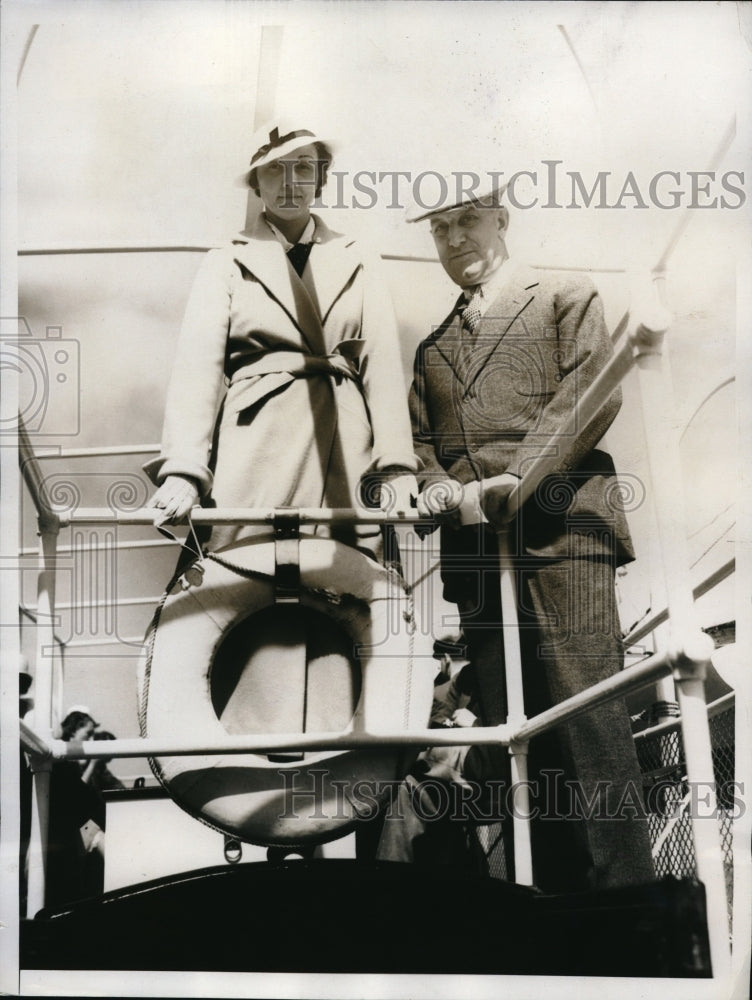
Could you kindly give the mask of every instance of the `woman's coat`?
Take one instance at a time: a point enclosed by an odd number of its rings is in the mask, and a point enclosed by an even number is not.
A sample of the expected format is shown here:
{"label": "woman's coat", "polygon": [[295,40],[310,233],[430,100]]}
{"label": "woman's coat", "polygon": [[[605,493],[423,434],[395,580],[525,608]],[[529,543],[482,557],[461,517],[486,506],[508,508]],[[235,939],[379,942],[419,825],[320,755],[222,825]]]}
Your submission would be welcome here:
{"label": "woman's coat", "polygon": [[[380,261],[365,257],[357,241],[333,232],[315,215],[316,230],[304,282],[296,275],[282,247],[262,217],[228,246],[209,252],[200,266],[186,309],[168,393],[161,454],[144,467],[157,485],[170,473],[196,477],[206,502],[218,507],[353,506],[362,474],[394,465],[414,470],[417,466],[413,450],[396,324],[388,291],[378,272]],[[210,549],[223,548],[251,529],[214,528]]]}

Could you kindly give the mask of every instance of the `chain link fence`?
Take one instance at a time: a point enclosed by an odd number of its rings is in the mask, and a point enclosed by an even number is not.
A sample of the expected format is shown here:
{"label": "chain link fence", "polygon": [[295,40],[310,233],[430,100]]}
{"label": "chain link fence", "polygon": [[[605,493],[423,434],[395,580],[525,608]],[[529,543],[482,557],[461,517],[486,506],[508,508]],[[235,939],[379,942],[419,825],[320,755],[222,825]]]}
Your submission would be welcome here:
{"label": "chain link fence", "polygon": [[[696,867],[691,824],[691,810],[704,796],[704,789],[691,790],[688,785],[684,752],[679,720],[675,718],[663,726],[636,735],[638,759],[643,777],[643,788],[657,880],[670,875],[679,878],[696,878]],[[735,720],[733,697],[711,709],[709,722],[714,768],[715,786],[718,803],[717,820],[722,848],[729,916],[731,920],[733,897],[733,874],[732,831],[734,812],[739,806],[734,780],[735,764],[734,730]],[[493,878],[508,879],[508,874],[500,823],[473,826],[470,834],[476,848],[484,859],[487,871]]]}
{"label": "chain link fence", "polygon": [[[691,813],[704,799],[705,789],[691,789],[688,784],[683,743],[677,720],[637,736],[636,743],[643,778],[645,799],[657,878],[672,875],[678,877],[696,877],[696,863],[692,838]],[[729,918],[732,910],[733,896],[733,816],[738,804],[734,779],[735,761],[734,729],[735,723],[734,703],[731,699],[710,715],[709,722],[717,803],[717,822],[722,850]]]}

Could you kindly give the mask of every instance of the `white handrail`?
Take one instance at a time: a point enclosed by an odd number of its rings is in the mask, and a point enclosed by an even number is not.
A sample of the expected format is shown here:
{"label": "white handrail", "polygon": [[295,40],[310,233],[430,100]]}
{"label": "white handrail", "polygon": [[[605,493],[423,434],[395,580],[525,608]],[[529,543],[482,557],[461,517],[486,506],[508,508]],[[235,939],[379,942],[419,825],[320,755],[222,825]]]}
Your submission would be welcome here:
{"label": "white handrail", "polygon": [[[328,749],[382,744],[461,745],[488,742],[511,746],[514,773],[524,780],[526,745],[531,738],[594,707],[653,681],[658,676],[673,672],[679,690],[686,757],[690,781],[713,777],[707,712],[703,694],[703,669],[713,650],[712,639],[692,628],[692,593],[687,584],[682,544],[677,542],[678,527],[661,516],[658,524],[679,546],[675,554],[662,550],[669,584],[668,615],[680,624],[674,633],[674,649],[665,650],[527,721],[518,711],[507,726],[449,730],[425,730],[412,733],[266,734],[252,739],[241,737],[202,747],[146,739],[109,741],[101,747],[42,740],[53,756],[78,758],[212,753],[278,749]],[[506,510],[495,514],[493,519],[508,524],[545,476],[557,470],[567,456],[559,451],[562,439],[574,442],[576,434],[592,420],[634,364],[638,364],[646,412],[660,416],[653,424],[654,431],[665,419],[668,394],[660,360],[662,336],[668,326],[668,314],[659,310],[649,323],[633,324],[620,348],[563,421],[507,501]],[[20,457],[24,476],[39,514],[44,548],[39,594],[48,595],[50,616],[54,611],[54,585],[41,584],[47,578],[59,527],[80,524],[148,525],[154,522],[155,510],[115,511],[92,507],[57,513],[47,498],[38,464],[23,433]],[[191,520],[197,524],[272,524],[279,515],[295,513],[301,526],[350,522],[413,525],[423,520],[414,512],[392,515],[361,509],[194,509]],[[720,976],[728,969],[729,955],[726,928],[718,914],[725,913],[725,894],[717,835],[692,821],[698,872],[706,887],[714,975]],[[669,485],[661,464],[665,443],[655,446],[648,431],[651,470],[660,515],[679,479]],[[515,824],[516,853],[522,881],[532,881],[528,823]],[[38,693],[40,713],[51,703],[51,688]],[[479,497],[495,484],[490,479],[479,486]],[[505,595],[505,609],[514,598],[513,589]],[[527,814],[527,804],[520,802],[520,813]],[[36,831],[44,844],[44,829]],[[679,569],[681,580],[672,578]]]}
{"label": "white handrail", "polygon": [[[622,640],[625,648],[634,645],[661,625],[669,620],[669,608],[665,607],[634,627]],[[735,572],[735,559],[732,558],[699,582],[692,590],[693,599],[696,600],[712,589]]]}
{"label": "white handrail", "polygon": [[511,745],[515,741],[526,741],[572,719],[605,702],[637,690],[678,669],[700,669],[713,645],[709,636],[699,633],[692,651],[677,650],[661,652],[599,684],[591,687],[516,727],[512,725],[416,729],[405,731],[269,733],[239,735],[199,744],[194,741],[155,739],[148,737],[102,741],[67,742],[60,740],[44,740],[28,726],[22,725],[22,737],[28,752],[56,759],[90,759],[180,755],[184,756],[293,750],[357,749],[381,744],[415,746]]}
{"label": "white handrail", "polygon": [[[640,731],[634,735],[635,742],[640,742],[668,734],[681,728],[681,720],[678,716]],[[707,717],[711,719],[735,706],[735,692],[732,691],[713,702],[707,705]]]}

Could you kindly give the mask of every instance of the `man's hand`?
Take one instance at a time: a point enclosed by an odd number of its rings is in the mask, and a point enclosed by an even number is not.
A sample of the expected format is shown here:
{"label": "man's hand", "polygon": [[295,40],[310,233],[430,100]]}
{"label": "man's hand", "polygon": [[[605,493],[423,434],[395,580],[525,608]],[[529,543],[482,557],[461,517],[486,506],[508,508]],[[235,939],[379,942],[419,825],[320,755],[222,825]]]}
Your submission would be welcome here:
{"label": "man's hand", "polygon": [[470,748],[469,746],[435,746],[420,754],[419,759],[423,761],[426,770],[423,778],[433,778],[466,786],[470,785],[463,773],[465,759]]}
{"label": "man's hand", "polygon": [[165,524],[179,524],[197,503],[199,498],[199,489],[194,479],[180,475],[172,475],[167,477],[163,483],[148,503],[147,506],[156,508],[154,515],[154,524],[157,528]]}
{"label": "man's hand", "polygon": [[459,728],[474,727],[479,722],[477,717],[468,707],[460,707],[453,712],[450,718],[444,725],[449,728]]}
{"label": "man's hand", "polygon": [[419,515],[428,518],[434,518],[444,521],[455,521],[459,519],[460,507],[463,497],[463,486],[455,480],[446,479],[432,482],[423,492],[418,495],[416,505]]}
{"label": "man's hand", "polygon": [[454,716],[459,712],[464,712],[471,699],[469,694],[464,693],[458,688],[457,675],[450,680],[434,687],[432,708],[430,715],[430,722],[431,726],[473,725],[473,721],[467,722],[460,722]]}
{"label": "man's hand", "polygon": [[507,515],[506,507],[509,496],[522,480],[515,475],[508,472],[494,478],[492,487],[483,489],[480,498],[481,507],[488,520],[496,527],[502,527],[507,524],[510,519]]}

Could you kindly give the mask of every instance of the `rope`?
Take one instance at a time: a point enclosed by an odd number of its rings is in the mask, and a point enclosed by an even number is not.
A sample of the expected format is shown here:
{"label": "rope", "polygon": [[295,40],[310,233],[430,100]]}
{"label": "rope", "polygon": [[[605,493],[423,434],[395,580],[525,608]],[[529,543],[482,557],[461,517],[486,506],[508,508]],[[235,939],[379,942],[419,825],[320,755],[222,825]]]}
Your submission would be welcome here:
{"label": "rope", "polygon": [[403,725],[406,730],[409,725],[409,721],[412,690],[412,683],[414,663],[414,650],[416,626],[414,612],[414,598],[412,588],[404,586],[408,607],[403,613],[403,617],[408,627],[409,640],[408,651],[408,663],[406,695],[403,708]]}

